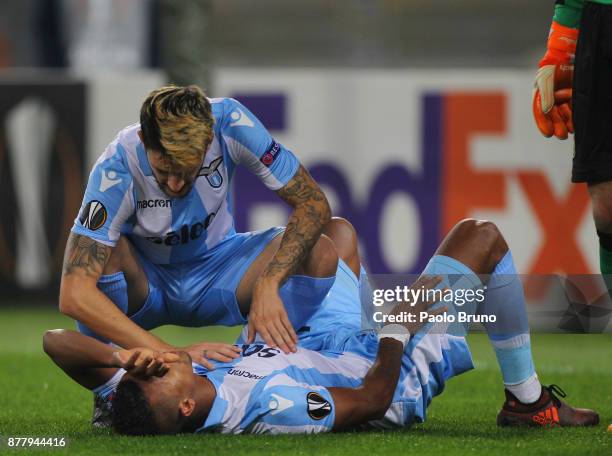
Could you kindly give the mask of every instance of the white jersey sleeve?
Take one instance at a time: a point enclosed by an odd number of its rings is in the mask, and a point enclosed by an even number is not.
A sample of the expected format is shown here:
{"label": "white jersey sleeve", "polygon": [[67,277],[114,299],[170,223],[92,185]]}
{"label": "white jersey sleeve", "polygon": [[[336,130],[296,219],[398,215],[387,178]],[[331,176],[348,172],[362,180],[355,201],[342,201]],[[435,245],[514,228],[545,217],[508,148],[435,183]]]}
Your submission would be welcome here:
{"label": "white jersey sleeve", "polygon": [[223,139],[227,144],[230,157],[235,164],[244,166],[260,178],[267,187],[272,190],[277,190],[285,186],[296,173],[300,165],[299,161],[293,153],[275,140],[257,118],[244,106],[235,99],[228,98],[224,100],[224,111],[220,120],[221,124],[220,129]]}

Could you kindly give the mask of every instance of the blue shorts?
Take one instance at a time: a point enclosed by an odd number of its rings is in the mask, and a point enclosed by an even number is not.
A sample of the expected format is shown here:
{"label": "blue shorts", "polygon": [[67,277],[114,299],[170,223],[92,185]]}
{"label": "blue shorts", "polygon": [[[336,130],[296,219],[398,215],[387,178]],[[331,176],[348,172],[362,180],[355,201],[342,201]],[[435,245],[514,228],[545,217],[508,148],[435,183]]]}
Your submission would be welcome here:
{"label": "blue shorts", "polygon": [[[274,238],[283,232],[284,228],[273,228],[257,232],[238,233],[225,239],[203,256],[192,261],[169,265],[152,263],[139,254],[139,259],[149,282],[149,294],[143,306],[129,318],[141,327],[148,330],[167,324],[196,327],[216,325],[232,326],[246,323],[246,317],[241,314],[236,297],[236,289],[251,264]],[[301,324],[315,312],[336,278],[316,278],[295,275],[290,277],[280,289],[280,294],[294,327]],[[122,273],[100,277],[98,286],[122,311],[127,312],[127,286]],[[101,339],[86,326],[78,323],[79,330],[83,333]]]}
{"label": "blue shorts", "polygon": [[363,318],[365,314],[362,310],[360,295],[360,290],[367,281],[365,270],[361,268],[360,280],[358,279],[348,265],[340,259],[338,265],[335,282],[317,310],[305,323],[302,331],[298,332],[300,346],[317,351],[327,344],[326,339],[338,337],[342,338],[346,335],[353,334],[363,329],[366,323]]}

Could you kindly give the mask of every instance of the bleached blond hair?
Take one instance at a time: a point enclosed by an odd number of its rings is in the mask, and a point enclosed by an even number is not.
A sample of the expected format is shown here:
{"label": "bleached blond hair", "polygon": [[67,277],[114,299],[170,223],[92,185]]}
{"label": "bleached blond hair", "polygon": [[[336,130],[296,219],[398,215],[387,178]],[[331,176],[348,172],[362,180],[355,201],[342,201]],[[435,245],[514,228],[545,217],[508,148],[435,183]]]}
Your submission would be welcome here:
{"label": "bleached blond hair", "polygon": [[174,164],[181,167],[197,166],[202,160],[203,155],[213,138],[213,131],[214,121],[209,100],[201,89],[194,85],[183,87],[171,85],[162,87],[151,92],[143,103],[140,112],[140,121],[144,145],[146,149],[158,151]]}

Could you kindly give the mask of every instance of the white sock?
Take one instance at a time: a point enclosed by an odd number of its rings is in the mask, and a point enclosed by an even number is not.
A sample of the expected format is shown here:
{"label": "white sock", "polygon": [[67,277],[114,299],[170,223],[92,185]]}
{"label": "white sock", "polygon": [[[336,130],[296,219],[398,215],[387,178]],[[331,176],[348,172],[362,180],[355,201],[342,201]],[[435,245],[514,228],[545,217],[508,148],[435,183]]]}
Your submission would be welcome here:
{"label": "white sock", "polygon": [[518,384],[510,385],[505,385],[505,388],[509,391],[523,404],[528,404],[536,402],[541,397],[541,385],[537,376],[537,374],[534,374],[523,382]]}

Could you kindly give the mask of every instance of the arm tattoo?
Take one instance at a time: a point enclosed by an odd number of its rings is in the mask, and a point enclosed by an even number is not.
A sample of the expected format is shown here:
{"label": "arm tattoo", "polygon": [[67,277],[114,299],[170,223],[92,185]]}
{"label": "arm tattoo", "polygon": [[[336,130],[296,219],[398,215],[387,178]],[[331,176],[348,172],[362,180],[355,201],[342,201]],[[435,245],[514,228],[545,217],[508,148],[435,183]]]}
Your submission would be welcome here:
{"label": "arm tattoo", "polygon": [[112,248],[95,241],[91,238],[73,233],[70,233],[68,240],[64,257],[63,270],[63,274],[66,275],[76,272],[79,270],[90,276],[97,278],[101,275],[103,269],[110,255]]}
{"label": "arm tattoo", "polygon": [[299,170],[287,185],[281,189],[277,193],[283,200],[294,208],[288,223],[278,250],[263,274],[266,277],[278,277],[282,283],[290,274],[295,272],[299,266],[304,260],[318,239],[324,227],[331,218],[331,210],[323,192],[304,167],[300,165]]}

